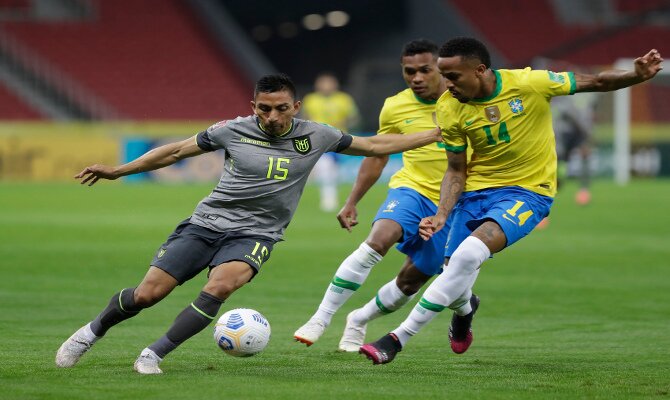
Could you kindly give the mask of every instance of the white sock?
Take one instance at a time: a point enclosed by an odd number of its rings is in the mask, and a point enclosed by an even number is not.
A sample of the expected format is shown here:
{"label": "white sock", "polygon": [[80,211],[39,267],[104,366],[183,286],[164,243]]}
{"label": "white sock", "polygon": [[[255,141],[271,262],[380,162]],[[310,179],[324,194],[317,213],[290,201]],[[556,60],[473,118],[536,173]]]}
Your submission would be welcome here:
{"label": "white sock", "polygon": [[372,267],[383,258],[366,243],[362,243],[357,250],[356,250],[344,260],[338,269],[331,283],[325,293],[321,303],[313,318],[318,318],[329,324],[334,314],[351,296],[362,284],[366,279],[369,274]]}
{"label": "white sock", "polygon": [[100,337],[96,336],[93,332],[90,326],[91,324],[92,323],[88,323],[80,333],[82,334],[87,341],[91,343],[95,343]]}
{"label": "white sock", "polygon": [[407,318],[403,321],[399,327],[392,331],[398,338],[402,346],[404,347],[407,341],[413,336],[425,325],[433,319],[444,307],[426,302],[422,297],[420,301],[412,310]]}
{"label": "white sock", "polygon": [[456,315],[462,316],[466,315],[472,312],[472,307],[470,301],[473,293],[472,291],[472,287],[478,276],[481,269],[477,269],[471,277],[471,281],[470,288],[465,291],[460,297],[449,306],[450,309],[454,311]]}
{"label": "white sock", "polygon": [[470,303],[470,299],[472,295],[472,290],[468,289],[460,298],[448,307],[453,310],[456,315],[463,316],[468,314],[472,311],[472,307]]}
{"label": "white sock", "polygon": [[[478,273],[479,267],[490,255],[490,250],[481,240],[470,235],[461,244],[450,258],[449,265],[444,267],[444,271],[436,278],[426,290],[422,298],[404,322],[394,331],[403,346],[410,337],[416,334],[441,311],[463,298],[466,292],[470,292]],[[456,308],[463,308],[462,305]]]}
{"label": "white sock", "polygon": [[366,324],[370,321],[384,315],[394,312],[403,306],[412,299],[415,295],[409,296],[405,295],[397,286],[396,278],[395,278],[380,288],[375,298],[372,299],[356,312],[352,316],[352,322],[358,325],[362,325]]}

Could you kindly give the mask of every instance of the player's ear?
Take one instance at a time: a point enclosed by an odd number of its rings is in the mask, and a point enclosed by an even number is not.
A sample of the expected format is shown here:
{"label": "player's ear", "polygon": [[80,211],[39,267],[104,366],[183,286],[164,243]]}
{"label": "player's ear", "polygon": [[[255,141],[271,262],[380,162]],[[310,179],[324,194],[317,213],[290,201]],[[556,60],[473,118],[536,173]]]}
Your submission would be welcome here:
{"label": "player's ear", "polygon": [[300,100],[298,100],[294,102],[294,110],[296,114],[300,111],[301,107],[302,104]]}
{"label": "player's ear", "polygon": [[255,101],[250,101],[250,104],[253,112],[255,113],[256,109],[256,106]]}

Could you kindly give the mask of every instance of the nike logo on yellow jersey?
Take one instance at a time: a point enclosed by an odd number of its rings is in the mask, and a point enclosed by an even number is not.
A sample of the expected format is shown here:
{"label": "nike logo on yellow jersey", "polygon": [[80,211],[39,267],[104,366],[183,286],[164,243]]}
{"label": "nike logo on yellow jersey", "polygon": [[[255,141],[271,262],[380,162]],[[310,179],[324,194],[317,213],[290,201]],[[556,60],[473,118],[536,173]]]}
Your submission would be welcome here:
{"label": "nike logo on yellow jersey", "polygon": [[473,124],[475,121],[475,119],[472,120],[466,121],[465,122],[465,126],[469,126]]}

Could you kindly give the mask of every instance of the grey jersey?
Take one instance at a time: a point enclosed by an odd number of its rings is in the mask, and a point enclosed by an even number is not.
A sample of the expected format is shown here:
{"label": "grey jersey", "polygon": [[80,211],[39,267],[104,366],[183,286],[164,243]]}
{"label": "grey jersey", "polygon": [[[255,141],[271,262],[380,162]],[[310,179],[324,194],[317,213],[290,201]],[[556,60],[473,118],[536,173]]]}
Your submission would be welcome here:
{"label": "grey jersey", "polygon": [[306,120],[294,119],[291,130],[282,137],[274,137],[262,131],[255,116],[248,116],[220,122],[197,135],[197,146],[206,151],[225,150],[224,170],[218,184],[211,194],[199,203],[190,219],[192,223],[220,232],[237,231],[269,238],[273,240],[280,240],[296,209],[310,172],[322,154],[331,151],[342,151],[351,145],[352,137],[332,127]]}

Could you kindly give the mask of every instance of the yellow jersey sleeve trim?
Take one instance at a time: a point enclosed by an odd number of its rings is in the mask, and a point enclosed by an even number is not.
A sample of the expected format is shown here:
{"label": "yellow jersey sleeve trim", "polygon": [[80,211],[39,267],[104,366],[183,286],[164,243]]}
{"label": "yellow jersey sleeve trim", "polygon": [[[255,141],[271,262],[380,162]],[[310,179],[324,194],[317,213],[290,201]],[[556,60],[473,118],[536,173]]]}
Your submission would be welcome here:
{"label": "yellow jersey sleeve trim", "polygon": [[467,147],[467,145],[457,146],[453,146],[445,145],[445,149],[450,152],[457,153],[459,153],[465,151]]}
{"label": "yellow jersey sleeve trim", "polygon": [[576,91],[576,80],[574,74],[574,72],[568,72],[568,76],[570,83],[570,95],[574,94]]}

